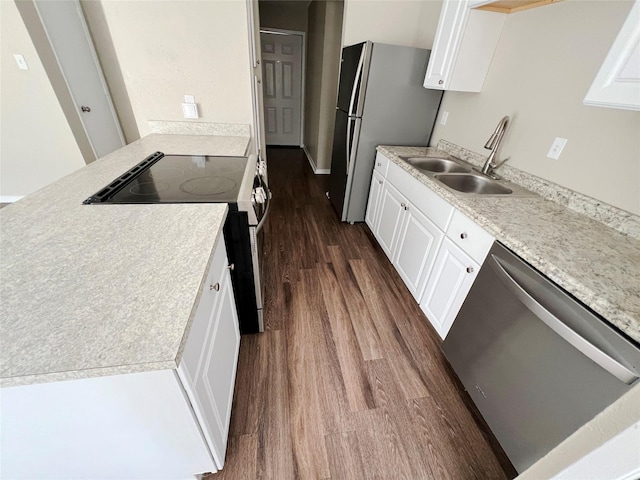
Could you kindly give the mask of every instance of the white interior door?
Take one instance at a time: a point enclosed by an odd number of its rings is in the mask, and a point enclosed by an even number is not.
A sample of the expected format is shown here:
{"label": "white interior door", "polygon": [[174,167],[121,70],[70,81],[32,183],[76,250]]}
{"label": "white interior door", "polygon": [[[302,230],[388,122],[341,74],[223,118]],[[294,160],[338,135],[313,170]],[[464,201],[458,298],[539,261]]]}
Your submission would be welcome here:
{"label": "white interior door", "polygon": [[301,146],[302,69],[302,35],[273,32],[261,32],[261,45],[263,72],[262,78],[263,86],[266,145],[282,145]]}
{"label": "white interior door", "polygon": [[35,5],[66,81],[97,159],[123,146],[125,142],[90,37],[78,0],[36,0]]}

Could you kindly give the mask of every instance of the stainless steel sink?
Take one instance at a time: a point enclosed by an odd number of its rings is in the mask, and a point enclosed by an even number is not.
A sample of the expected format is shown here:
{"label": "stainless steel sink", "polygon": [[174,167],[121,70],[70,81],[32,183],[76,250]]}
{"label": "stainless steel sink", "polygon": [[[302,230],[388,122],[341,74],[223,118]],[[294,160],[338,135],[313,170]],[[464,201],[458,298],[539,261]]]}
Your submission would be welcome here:
{"label": "stainless steel sink", "polygon": [[445,185],[457,191],[465,193],[499,195],[513,194],[513,190],[492,179],[479,175],[468,173],[470,174],[457,174],[453,175],[447,174],[434,175],[436,179]]}
{"label": "stainless steel sink", "polygon": [[454,157],[418,156],[399,156],[403,161],[430,178],[437,182],[443,187],[453,192],[471,195],[509,196],[528,197],[537,195],[516,184],[500,179],[496,180],[475,170],[472,166]]}
{"label": "stainless steel sink", "polygon": [[451,173],[467,173],[471,170],[450,159],[433,157],[403,157],[405,161],[419,170],[430,172]]}

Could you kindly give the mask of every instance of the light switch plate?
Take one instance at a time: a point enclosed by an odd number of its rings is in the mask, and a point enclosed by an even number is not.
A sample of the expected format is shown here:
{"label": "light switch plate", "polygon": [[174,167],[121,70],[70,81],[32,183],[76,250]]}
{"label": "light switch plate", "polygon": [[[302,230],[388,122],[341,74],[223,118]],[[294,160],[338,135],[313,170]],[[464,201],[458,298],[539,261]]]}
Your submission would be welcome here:
{"label": "light switch plate", "polygon": [[199,118],[197,106],[195,103],[182,103],[183,117],[189,119],[195,119]]}
{"label": "light switch plate", "polygon": [[19,54],[14,54],[14,57],[19,69],[22,70],[28,70],[28,66],[25,59],[24,59],[23,55]]}
{"label": "light switch plate", "polygon": [[547,152],[547,157],[553,159],[558,159],[560,156],[568,140],[560,137],[556,137],[548,153]]}
{"label": "light switch plate", "polygon": [[441,114],[439,123],[444,126],[447,123],[449,112],[445,111],[444,110]]}

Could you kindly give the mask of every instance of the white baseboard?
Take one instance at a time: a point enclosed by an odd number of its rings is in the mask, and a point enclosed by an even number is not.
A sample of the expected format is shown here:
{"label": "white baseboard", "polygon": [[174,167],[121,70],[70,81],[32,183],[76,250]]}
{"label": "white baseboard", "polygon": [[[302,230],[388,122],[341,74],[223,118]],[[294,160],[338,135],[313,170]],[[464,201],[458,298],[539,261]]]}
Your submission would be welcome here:
{"label": "white baseboard", "polygon": [[4,196],[0,195],[0,203],[13,203],[19,200],[25,196]]}
{"label": "white baseboard", "polygon": [[330,169],[318,169],[314,159],[313,158],[308,151],[304,145],[302,147],[307,157],[314,174],[319,175],[330,174]]}

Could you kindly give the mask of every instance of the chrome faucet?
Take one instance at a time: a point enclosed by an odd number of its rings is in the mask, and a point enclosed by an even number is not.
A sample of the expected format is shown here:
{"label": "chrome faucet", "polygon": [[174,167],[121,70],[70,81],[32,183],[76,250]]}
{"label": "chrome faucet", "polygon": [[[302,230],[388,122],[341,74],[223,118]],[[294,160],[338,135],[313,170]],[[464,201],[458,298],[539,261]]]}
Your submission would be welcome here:
{"label": "chrome faucet", "polygon": [[504,161],[497,164],[495,161],[497,152],[500,146],[510,118],[509,116],[504,116],[500,121],[495,130],[483,148],[492,150],[482,168],[481,172],[486,175],[491,175],[494,169],[501,165]]}

